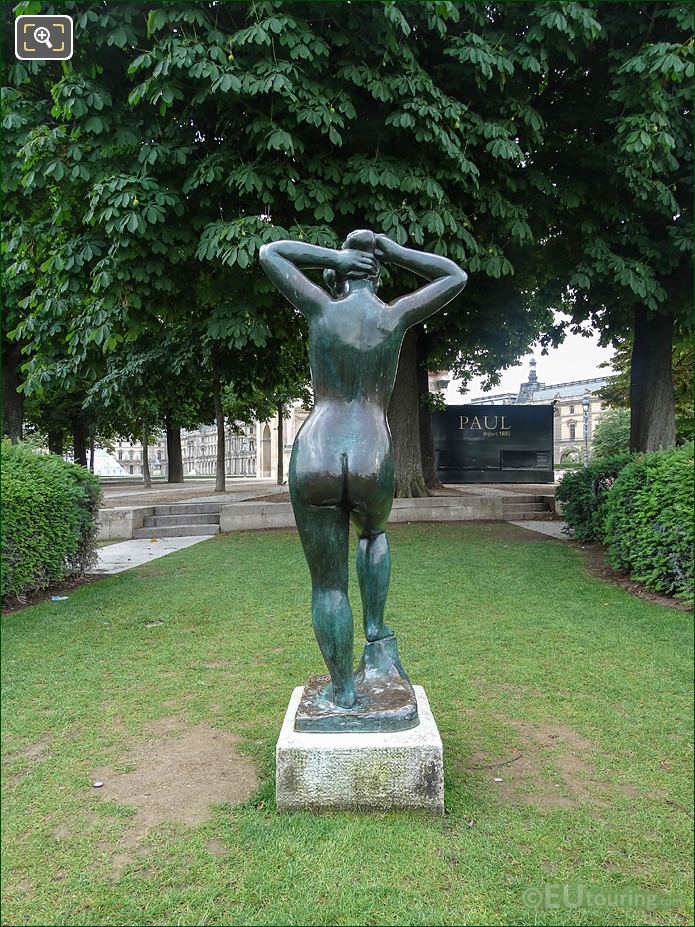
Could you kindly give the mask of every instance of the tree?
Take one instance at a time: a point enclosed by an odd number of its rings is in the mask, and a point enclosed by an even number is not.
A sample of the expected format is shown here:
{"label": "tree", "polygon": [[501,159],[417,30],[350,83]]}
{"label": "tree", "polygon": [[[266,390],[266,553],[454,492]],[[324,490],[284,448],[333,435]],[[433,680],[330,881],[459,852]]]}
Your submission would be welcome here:
{"label": "tree", "polygon": [[[692,172],[691,105],[693,10],[689,4],[653,3],[600,4],[595,11],[601,29],[592,45],[568,67],[553,74],[538,107],[549,129],[537,163],[550,179],[559,206],[556,225],[546,247],[548,263],[567,284],[564,303],[571,315],[571,327],[578,328],[588,320],[600,333],[603,344],[629,339],[631,346],[630,382],[631,448],[644,451],[669,446],[676,440],[671,358],[674,335],[688,328],[692,301],[691,238]],[[564,18],[565,7],[555,15]]]}
{"label": "tree", "polygon": [[593,459],[612,457],[621,454],[627,453],[630,448],[630,414],[628,409],[609,409],[603,414],[594,431],[591,448],[591,455]]}
{"label": "tree", "polygon": [[[0,248],[0,289],[3,299],[2,328],[2,431],[15,443],[23,437],[24,405],[22,362],[27,345],[23,340],[12,335],[22,318],[20,303],[32,290],[32,275],[37,271],[35,256],[31,247],[25,245],[20,256],[16,253],[21,242],[45,227],[50,212],[47,202],[32,203],[34,230],[29,229],[26,219],[27,198],[22,185],[23,167],[22,149],[29,131],[45,117],[48,111],[48,101],[22,94],[13,86],[4,86],[2,94],[2,122],[4,137],[4,154],[2,182],[5,228],[12,231],[4,236]],[[4,28],[12,28],[8,15],[3,22]],[[6,62],[12,53],[9,48],[4,50]]]}
{"label": "tree", "polygon": [[210,420],[213,413],[212,389],[210,381],[200,375],[200,366],[185,340],[186,332],[161,327],[157,332],[145,333],[136,341],[113,350],[107,356],[103,375],[93,383],[83,403],[90,418],[101,415],[107,417],[116,433],[130,440],[143,442],[143,458],[146,453],[150,435],[159,430],[166,430],[168,466],[167,481],[183,482],[183,461],[180,436],[181,426],[195,428],[201,420]]}
{"label": "tree", "polygon": [[[262,313],[273,310],[271,299],[251,300],[253,272],[240,257],[232,274],[219,265],[213,272],[197,252],[202,232],[221,211],[220,191],[198,191],[194,145],[199,136],[194,125],[165,114],[173,98],[166,89],[161,100],[142,100],[128,75],[137,48],[148,44],[148,17],[140,4],[104,4],[85,12],[77,4],[64,4],[75,16],[76,33],[94,33],[94,42],[86,42],[84,54],[56,74],[52,66],[12,64],[8,81],[14,85],[6,118],[13,121],[33,101],[36,114],[23,122],[15,182],[24,188],[25,202],[50,204],[47,214],[31,209],[12,246],[11,278],[18,281],[28,253],[32,254],[28,291],[20,305],[23,311],[11,335],[27,342],[23,389],[30,393],[47,388],[72,388],[78,376],[88,392],[117,414],[123,413],[122,377],[114,366],[114,359],[128,380],[129,351],[149,353],[149,346],[137,347],[151,332],[174,331],[179,340],[177,365],[183,350],[188,350],[188,370],[195,379],[208,372],[210,397],[219,416],[220,381],[236,374],[245,347],[260,347],[288,326],[282,318],[272,332]],[[154,377],[162,391],[158,401],[167,430],[170,480],[182,480],[179,402],[170,395],[186,389],[184,381],[166,386],[166,377]],[[153,398],[141,375],[137,381],[144,394],[127,397],[133,408]],[[206,129],[214,146],[214,118]],[[278,365],[267,363],[267,380]],[[181,20],[195,23],[195,11]],[[171,378],[176,364],[166,371]]]}
{"label": "tree", "polygon": [[[692,440],[693,434],[693,351],[691,342],[682,336],[674,342],[672,357],[672,376],[674,388],[676,435],[678,442]],[[613,408],[630,409],[630,394],[632,343],[630,338],[617,340],[616,351],[610,361],[602,365],[615,371],[599,394],[602,400]]]}
{"label": "tree", "polygon": [[[299,401],[307,408],[310,404],[309,375],[305,349],[304,322],[295,329],[293,341],[289,337],[281,344],[271,340],[257,355],[255,359],[249,358],[244,366],[245,376],[238,378],[233,385],[226,388],[223,395],[223,407],[231,422],[249,425],[254,422],[267,422],[276,415],[278,422],[278,454],[277,483],[281,486],[285,482],[284,465],[284,420],[292,403]],[[272,358],[272,366],[268,365]]]}
{"label": "tree", "polygon": [[[652,220],[634,205],[645,190],[663,198],[674,173],[687,176],[687,143],[679,117],[684,83],[663,87],[662,77],[688,76],[682,45],[649,58],[648,104],[663,104],[666,129],[653,131],[655,153],[644,159],[634,151],[629,121],[641,103],[630,89],[634,36],[659,37],[684,33],[676,4],[658,4],[651,34],[640,5],[426,3],[340,4],[262,0],[256,3],[139,4],[135,3],[61,4],[61,12],[72,12],[82,53],[63,66],[11,64],[9,118],[25,118],[17,172],[29,218],[13,250],[15,279],[31,260],[23,319],[13,332],[26,343],[25,389],[32,391],[53,376],[59,386],[79,376],[98,383],[108,354],[164,327],[180,332],[210,381],[235,385],[244,353],[295,337],[297,319],[282,311],[255,264],[260,245],[284,236],[335,246],[355,227],[372,226],[399,241],[447,255],[468,269],[471,281],[462,297],[414,333],[415,350],[405,350],[392,405],[404,494],[426,492],[421,449],[427,449],[426,367],[447,366],[463,377],[485,374],[491,382],[542,332],[557,341],[549,307],[571,303],[575,325],[590,315],[609,338],[630,321],[625,292],[648,276],[628,261],[616,270],[614,256],[634,246],[619,223],[626,196],[639,229]],[[688,236],[663,229],[670,202],[657,208],[657,258],[645,251],[640,261],[681,272],[673,257]],[[399,272],[384,282],[387,297],[418,283]],[[614,299],[616,274],[624,276],[619,300]],[[653,288],[656,308],[670,303]],[[577,125],[593,139],[582,145]],[[586,300],[586,280],[591,284],[592,310]],[[181,423],[170,419],[172,437]]]}
{"label": "tree", "polygon": [[[472,283],[459,305],[416,335],[421,347],[403,353],[410,367],[398,377],[391,413],[406,431],[396,437],[400,470],[399,490],[405,494],[425,492],[420,458],[419,409],[411,383],[418,381],[417,360],[445,357],[469,373],[490,373],[514,361],[550,318],[547,307],[528,299],[542,266],[537,243],[548,230],[547,208],[528,209],[545,180],[536,170],[524,170],[524,160],[542,141],[542,123],[531,102],[546,82],[549,58],[564,60],[573,46],[591,37],[597,27],[587,8],[572,4],[572,35],[564,36],[546,15],[548,8],[444,3],[338,5],[264,2],[248,6],[238,4],[190,9],[160,8],[149,17],[153,44],[130,67],[139,82],[130,97],[176,113],[175,125],[195,127],[198,162],[185,188],[216,218],[202,230],[198,257],[234,272],[224,278],[235,293],[263,242],[291,236],[334,246],[355,226],[370,225],[398,240],[448,255],[472,270]],[[268,293],[254,276],[256,312]],[[391,284],[398,290],[418,284],[401,276]],[[228,191],[227,202],[220,202],[220,185]]]}
{"label": "tree", "polygon": [[53,387],[50,383],[46,386],[35,390],[26,398],[25,409],[26,432],[31,431],[35,436],[42,435],[50,452],[60,454],[71,453],[74,461],[86,467],[93,464],[88,460],[88,452],[92,451],[96,443],[107,444],[116,434],[113,428],[113,422],[102,407],[98,407],[89,415],[85,414],[86,385],[81,383],[71,389]]}

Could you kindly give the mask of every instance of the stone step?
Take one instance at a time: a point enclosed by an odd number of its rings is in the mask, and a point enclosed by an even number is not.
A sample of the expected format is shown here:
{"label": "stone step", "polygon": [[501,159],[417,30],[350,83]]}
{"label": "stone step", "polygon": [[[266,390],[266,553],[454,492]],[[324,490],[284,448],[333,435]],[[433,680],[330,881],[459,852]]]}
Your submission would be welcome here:
{"label": "stone step", "polygon": [[202,525],[219,524],[220,517],[219,514],[206,513],[184,514],[180,514],[145,516],[143,522],[144,527],[163,527],[193,525]]}
{"label": "stone step", "polygon": [[508,504],[503,504],[503,513],[514,512],[545,512],[550,511],[545,503],[532,502],[534,503]]}
{"label": "stone step", "polygon": [[530,494],[515,493],[513,494],[505,495],[503,498],[503,503],[506,504],[532,503],[542,502],[544,497],[536,495]]}
{"label": "stone step", "polygon": [[199,524],[195,525],[181,525],[162,527],[145,527],[132,530],[134,539],[153,538],[178,537],[191,536],[213,535],[220,532],[220,528],[219,524]]}
{"label": "stone step", "polygon": [[165,505],[155,505],[154,510],[154,516],[197,514],[207,513],[212,514],[219,514],[221,503],[210,503],[193,502],[189,503],[176,503]]}
{"label": "stone step", "polygon": [[416,508],[422,504],[426,504],[431,507],[449,507],[456,504],[465,504],[470,503],[470,496],[460,494],[455,496],[436,496],[413,498],[394,498],[393,503],[393,508]]}
{"label": "stone step", "polygon": [[502,516],[502,520],[511,521],[550,521],[559,520],[554,514],[547,510],[540,512],[508,513],[506,510]]}

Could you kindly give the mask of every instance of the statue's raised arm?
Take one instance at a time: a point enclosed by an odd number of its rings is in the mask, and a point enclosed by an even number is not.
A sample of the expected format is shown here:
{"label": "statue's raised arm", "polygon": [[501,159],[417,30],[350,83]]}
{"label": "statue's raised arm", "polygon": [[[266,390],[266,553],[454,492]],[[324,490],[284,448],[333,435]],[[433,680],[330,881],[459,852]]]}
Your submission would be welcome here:
{"label": "statue's raised arm", "polygon": [[467,274],[452,261],[439,255],[418,251],[401,246],[384,235],[376,235],[375,254],[380,261],[396,264],[432,281],[416,291],[394,300],[390,305],[390,309],[401,317],[402,323],[406,329],[422,321],[445,306],[461,292],[467,282]]}
{"label": "statue's raised arm", "polygon": [[308,319],[324,308],[331,298],[328,293],[309,279],[300,269],[321,269],[334,272],[348,279],[377,273],[378,267],[374,255],[352,249],[336,250],[298,241],[281,240],[261,246],[259,260],[265,272],[281,293]]}

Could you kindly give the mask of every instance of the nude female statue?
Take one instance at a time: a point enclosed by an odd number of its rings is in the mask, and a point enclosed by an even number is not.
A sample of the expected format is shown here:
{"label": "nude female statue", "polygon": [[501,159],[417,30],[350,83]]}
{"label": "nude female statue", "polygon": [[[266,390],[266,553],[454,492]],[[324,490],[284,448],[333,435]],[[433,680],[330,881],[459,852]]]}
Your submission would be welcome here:
{"label": "nude female statue", "polygon": [[[392,560],[384,529],[392,506],[395,479],[392,443],[386,415],[395,380],[400,350],[406,331],[449,303],[466,286],[467,274],[447,258],[402,247],[385,236],[358,229],[350,234],[339,251],[296,241],[278,241],[262,246],[259,263],[280,292],[307,318],[309,325],[309,354],[315,405],[294,443],[289,470],[289,485],[293,509],[312,580],[312,624],[332,680],[322,695],[347,710],[357,702],[353,668],[353,617],[348,598],[348,553],[350,520],[358,533],[357,570],[362,600],[365,638],[370,642],[393,637],[393,631],[383,621]],[[397,264],[431,281],[416,291],[386,304],[376,295],[381,262]],[[322,268],[330,295],[301,272],[308,268]]]}

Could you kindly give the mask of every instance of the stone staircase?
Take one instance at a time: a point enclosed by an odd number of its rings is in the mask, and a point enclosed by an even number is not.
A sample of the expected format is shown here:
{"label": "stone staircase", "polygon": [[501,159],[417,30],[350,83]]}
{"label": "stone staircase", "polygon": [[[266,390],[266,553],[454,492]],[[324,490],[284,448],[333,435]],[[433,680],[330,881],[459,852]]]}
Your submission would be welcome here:
{"label": "stone staircase", "polygon": [[535,495],[518,493],[511,493],[504,496],[503,501],[502,519],[510,521],[533,520],[547,520],[554,516],[553,500],[552,496]]}
{"label": "stone staircase", "polygon": [[[141,521],[142,527],[132,527],[132,537],[138,539],[213,535],[220,532],[222,519],[224,531],[285,527],[295,526],[290,503],[246,501],[232,504],[221,502],[189,502],[157,505],[147,509]],[[427,497],[422,499],[395,499],[390,522],[484,519],[513,521],[532,520],[549,520],[555,517],[552,496],[494,491],[480,496],[467,495]],[[221,510],[224,505],[224,512],[221,520]]]}
{"label": "stone staircase", "polygon": [[191,502],[154,506],[153,515],[144,516],[143,527],[133,529],[133,538],[160,538],[207,535],[220,533],[220,503]]}

